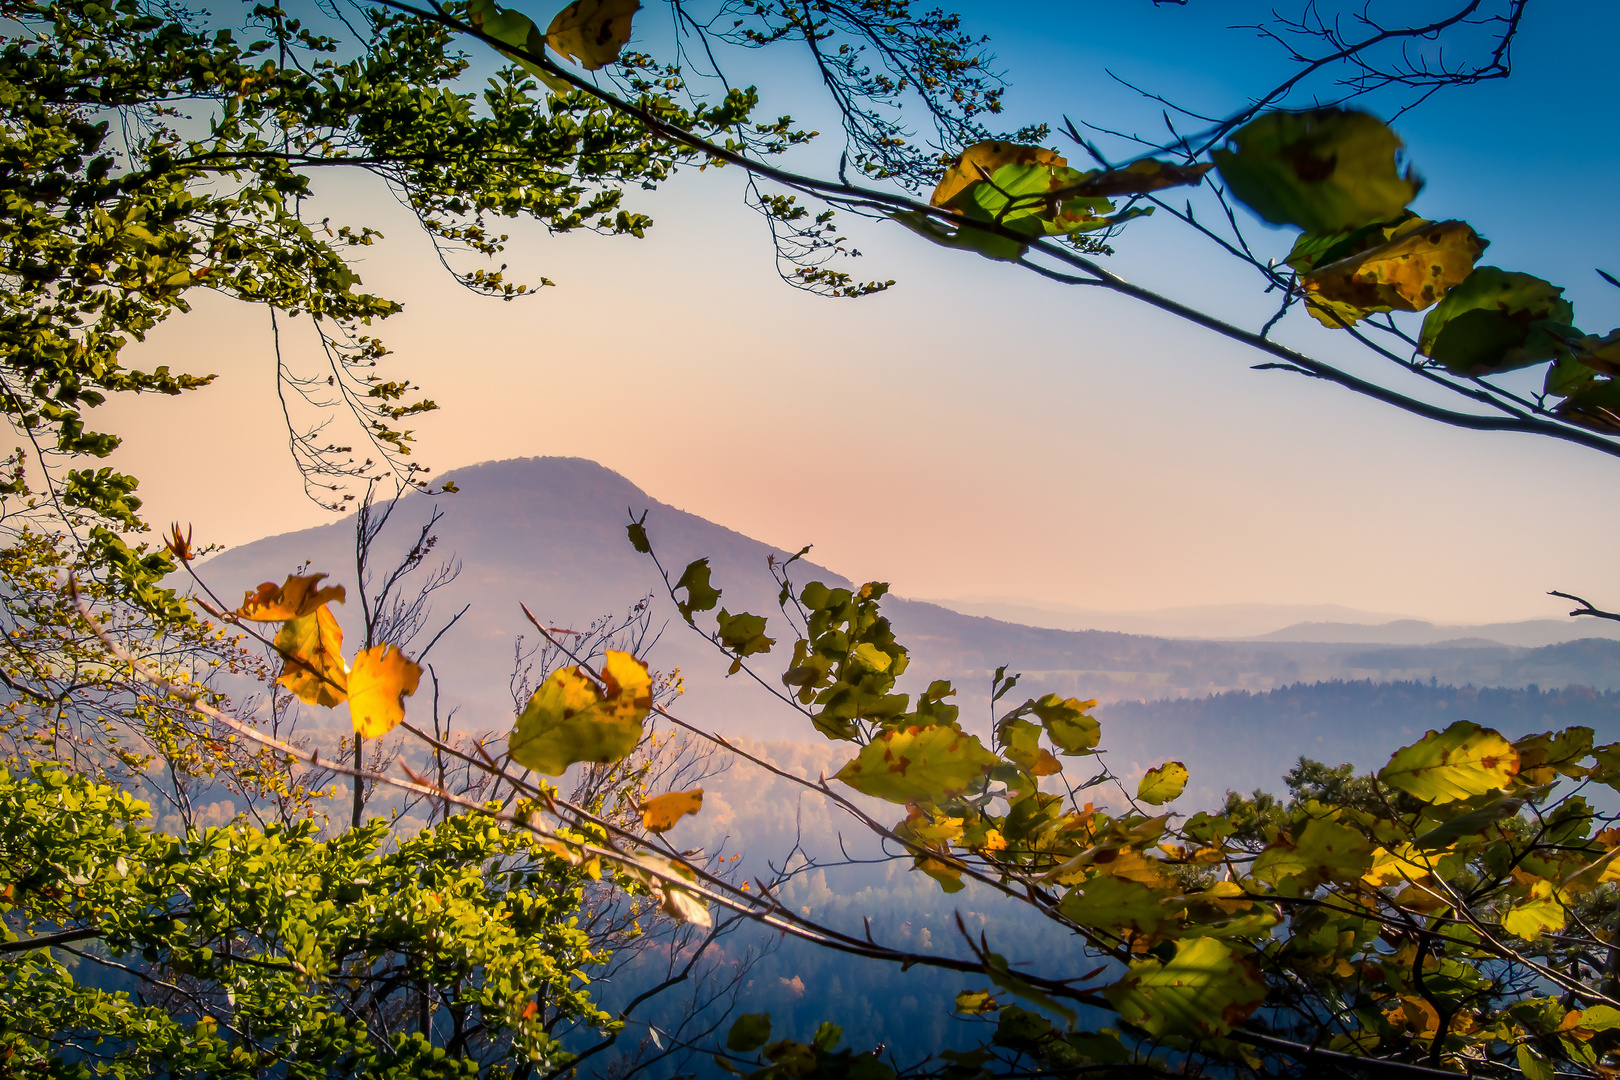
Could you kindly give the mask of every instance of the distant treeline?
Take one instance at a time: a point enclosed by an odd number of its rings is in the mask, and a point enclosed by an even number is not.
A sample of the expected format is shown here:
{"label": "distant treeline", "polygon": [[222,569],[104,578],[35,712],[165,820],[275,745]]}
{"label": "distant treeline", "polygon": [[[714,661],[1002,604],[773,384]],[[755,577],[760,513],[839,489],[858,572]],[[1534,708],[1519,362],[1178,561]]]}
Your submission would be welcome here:
{"label": "distant treeline", "polygon": [[1203,698],[1114,703],[1104,711],[1114,721],[1166,723],[1240,724],[1367,725],[1379,730],[1417,726],[1443,727],[1460,718],[1515,733],[1585,724],[1601,732],[1620,729],[1620,691],[1598,691],[1584,685],[1543,690],[1533,684],[1523,688],[1459,687],[1419,681],[1384,682],[1334,680],[1316,683],[1298,683],[1264,692],[1230,691]]}

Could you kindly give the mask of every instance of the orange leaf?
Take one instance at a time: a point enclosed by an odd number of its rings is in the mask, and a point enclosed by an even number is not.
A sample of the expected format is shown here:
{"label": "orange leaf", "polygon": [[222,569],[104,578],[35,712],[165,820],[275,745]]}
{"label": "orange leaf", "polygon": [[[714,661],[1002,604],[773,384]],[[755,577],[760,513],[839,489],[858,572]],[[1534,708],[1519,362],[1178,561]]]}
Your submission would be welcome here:
{"label": "orange leaf", "polygon": [[341,586],[318,588],[318,582],[329,575],[322,573],[309,576],[289,576],[280,588],[269,582],[262,583],[255,592],[245,593],[243,605],[233,613],[240,618],[256,621],[285,621],[307,616],[329,601],[345,602],[345,589]]}
{"label": "orange leaf", "polygon": [[697,788],[684,792],[672,792],[657,796],[642,803],[640,809],[643,825],[652,832],[661,833],[669,829],[681,818],[689,814],[696,814],[702,807],[703,789]]}
{"label": "orange leaf", "polygon": [[360,651],[356,657],[347,682],[352,723],[356,734],[366,738],[378,738],[390,731],[404,719],[403,697],[415,694],[422,672],[421,667],[409,659],[394,645],[383,645]]}
{"label": "orange leaf", "polygon": [[348,691],[348,668],[341,655],[342,631],[326,605],[322,604],[312,612],[287,621],[275,639],[274,646],[284,659],[283,670],[277,681],[306,703],[334,707],[346,700]]}

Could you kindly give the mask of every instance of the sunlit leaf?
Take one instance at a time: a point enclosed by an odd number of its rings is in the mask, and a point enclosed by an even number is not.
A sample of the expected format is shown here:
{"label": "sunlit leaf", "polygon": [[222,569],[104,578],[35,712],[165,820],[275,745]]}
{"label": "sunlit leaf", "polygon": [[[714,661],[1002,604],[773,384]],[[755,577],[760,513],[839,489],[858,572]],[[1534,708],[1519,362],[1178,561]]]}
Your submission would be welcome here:
{"label": "sunlit leaf", "polygon": [[955,1011],[970,1015],[978,1015],[998,1011],[1000,1007],[990,990],[965,990],[958,992],[955,998]]}
{"label": "sunlit leaf", "polygon": [[643,826],[654,833],[661,833],[669,829],[684,816],[697,814],[701,810],[703,798],[703,789],[695,788],[687,791],[665,793],[647,800],[640,805],[639,810]]}
{"label": "sunlit leaf", "polygon": [[1184,165],[1149,158],[1136,161],[1120,169],[1094,170],[1081,174],[1075,184],[1077,189],[1073,194],[1085,197],[1104,197],[1147,194],[1172,187],[1197,184],[1213,166],[1209,163]]}
{"label": "sunlit leaf", "polygon": [[974,736],[943,725],[909,728],[885,731],[866,746],[834,776],[859,792],[900,804],[924,799],[935,802],[966,791],[999,761]]}
{"label": "sunlit leaf", "polygon": [[1428,802],[1443,803],[1467,798],[1503,788],[1519,770],[1518,752],[1500,734],[1467,721],[1457,721],[1443,732],[1429,731],[1421,741],[1396,752],[1378,775],[1380,780]]}
{"label": "sunlit leaf", "polygon": [[1251,866],[1253,876],[1276,886],[1283,894],[1298,896],[1328,882],[1353,882],[1367,872],[1372,863],[1373,843],[1357,831],[1326,819],[1311,819],[1293,840],[1280,839],[1266,847]]}
{"label": "sunlit leaf", "polygon": [[1066,166],[1066,159],[1048,149],[999,141],[985,141],[968,147],[945,172],[931,195],[930,204],[937,207],[945,207],[970,186],[988,178],[1005,165],[1014,164],[1040,164],[1052,166]]}
{"label": "sunlit leaf", "polygon": [[943,859],[927,855],[914,856],[914,867],[928,876],[938,883],[946,894],[952,894],[964,890],[965,884],[962,880],[962,871],[961,867]]}
{"label": "sunlit leaf", "polygon": [[346,599],[343,585],[320,588],[319,583],[327,574],[321,573],[308,576],[290,575],[280,588],[269,582],[262,583],[255,592],[245,593],[243,605],[233,613],[240,618],[256,621],[285,621],[309,615],[324,604],[333,601],[341,603]]}
{"label": "sunlit leaf", "polygon": [[1590,727],[1573,726],[1556,733],[1549,732],[1522,737],[1513,743],[1520,756],[1519,778],[1523,783],[1534,786],[1550,783],[1559,775],[1582,777],[1589,771],[1578,763],[1592,752],[1595,732]]}
{"label": "sunlit leaf", "polygon": [[632,752],[642,736],[644,721],[652,705],[650,677],[646,665],[626,652],[607,650],[601,672],[606,687],[600,688],[577,666],[556,671],[532,695],[509,737],[509,751],[514,762],[547,775],[560,775],[571,765],[581,761],[608,763],[620,760]]}
{"label": "sunlit leaf", "polygon": [[554,17],[547,30],[546,41],[556,52],[572,59],[588,70],[597,70],[618,60],[621,50],[631,36],[633,15],[641,6],[638,0],[575,0]]}
{"label": "sunlit leaf", "polygon": [[[490,0],[469,0],[467,11],[469,20],[475,28],[492,39],[536,57],[542,56],[546,45],[546,38],[530,18],[515,10],[504,8]],[[567,81],[559,78],[525,57],[508,50],[499,51],[538,79],[555,93],[564,94],[574,89]]]}
{"label": "sunlit leaf", "polygon": [[423,669],[408,658],[395,645],[383,645],[360,651],[356,656],[347,682],[351,717],[355,733],[366,738],[378,738],[390,731],[405,718],[403,697],[415,694]]}
{"label": "sunlit leaf", "polygon": [[1162,893],[1139,882],[1098,872],[1069,890],[1060,903],[1059,912],[1079,925],[1114,931],[1125,929],[1151,934],[1178,915],[1185,905],[1180,903],[1165,904],[1165,900],[1175,900],[1173,894]]}
{"label": "sunlit leaf", "polygon": [[[696,876],[691,867],[682,861],[666,859],[660,856],[644,854],[639,857],[639,864],[626,867],[631,874],[640,878],[663,912],[678,922],[706,928],[713,926],[706,899],[682,886],[682,880],[695,883]],[[660,873],[648,873],[653,869]]]}
{"label": "sunlit leaf", "polygon": [[1502,927],[1510,933],[1527,940],[1536,940],[1546,931],[1562,931],[1567,924],[1568,916],[1565,898],[1552,882],[1538,878],[1532,884],[1528,895],[1513,905],[1502,917]]}
{"label": "sunlit leaf", "polygon": [[1309,232],[1330,233],[1395,218],[1415,198],[1423,183],[1410,168],[1402,172],[1396,159],[1403,143],[1385,123],[1362,111],[1328,108],[1297,112],[1277,111],[1264,114],[1233,133],[1226,147],[1213,151],[1214,162],[1230,192],[1270,223],[1295,225]]}
{"label": "sunlit leaf", "polygon": [[346,699],[348,692],[348,667],[342,656],[342,631],[328,607],[322,604],[311,613],[286,621],[274,640],[274,645],[284,662],[283,670],[277,681],[306,703],[334,707]]}
{"label": "sunlit leaf", "polygon": [[1425,317],[1419,338],[1419,350],[1457,374],[1475,376],[1528,366],[1570,354],[1564,337],[1572,336],[1573,308],[1562,296],[1562,289],[1531,275],[1481,265],[1456,287]]}
{"label": "sunlit leaf", "polygon": [[1464,221],[1434,223],[1415,218],[1398,229],[1391,240],[1363,252],[1319,267],[1301,278],[1309,312],[1327,327],[1349,325],[1376,312],[1421,310],[1435,304],[1471,273],[1486,244]]}
{"label": "sunlit leaf", "polygon": [[1090,753],[1099,744],[1101,735],[1099,722],[1088,714],[1088,710],[1096,706],[1096,700],[1081,701],[1075,698],[1060,699],[1055,693],[1029,702],[1029,709],[1040,719],[1053,743],[1066,755],[1078,755]]}
{"label": "sunlit leaf", "polygon": [[1218,939],[1194,938],[1177,942],[1175,956],[1167,962],[1149,958],[1132,963],[1125,977],[1103,991],[1124,1020],[1156,1036],[1172,1034],[1197,1034],[1222,1037],[1253,1013],[1264,999],[1267,991],[1258,973],[1247,960]]}
{"label": "sunlit leaf", "polygon": [[741,1014],[730,1028],[726,1037],[726,1045],[729,1050],[742,1053],[755,1051],[770,1041],[772,1027],[769,1013]]}
{"label": "sunlit leaf", "polygon": [[1148,770],[1139,783],[1137,798],[1151,805],[1161,805],[1177,798],[1182,794],[1189,776],[1188,768],[1180,761],[1171,761]]}

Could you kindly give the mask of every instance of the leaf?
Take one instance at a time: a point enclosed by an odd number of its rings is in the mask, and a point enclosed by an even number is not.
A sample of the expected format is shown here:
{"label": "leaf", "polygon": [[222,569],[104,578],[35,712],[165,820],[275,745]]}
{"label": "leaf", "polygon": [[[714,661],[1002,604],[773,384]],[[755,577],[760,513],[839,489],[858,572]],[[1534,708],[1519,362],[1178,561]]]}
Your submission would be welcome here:
{"label": "leaf", "polygon": [[1577,778],[1585,776],[1589,771],[1578,763],[1593,751],[1594,733],[1590,727],[1573,726],[1557,733],[1549,732],[1522,737],[1513,743],[1520,756],[1519,776],[1522,782],[1534,786],[1550,783],[1560,774]]}
{"label": "leaf", "polygon": [[638,0],[575,0],[554,17],[547,30],[546,41],[557,53],[570,58],[588,70],[597,70],[618,60],[621,50],[631,37],[633,15],[641,6]]}
{"label": "leaf", "polygon": [[921,871],[938,883],[946,894],[953,894],[965,888],[960,867],[942,859],[927,855],[916,855],[914,859],[914,868]]}
{"label": "leaf", "polygon": [[628,538],[634,550],[642,554],[651,554],[651,545],[645,526],[645,522],[648,511],[644,510],[640,519],[632,521],[626,526]]}
{"label": "leaf", "polygon": [[978,1015],[999,1011],[1000,1006],[989,990],[965,990],[958,992],[955,998],[955,1012],[971,1015]]}
{"label": "leaf", "polygon": [[742,1053],[755,1051],[770,1041],[771,1031],[771,1019],[769,1013],[741,1014],[730,1028],[726,1037],[726,1048],[732,1051]]}
{"label": "leaf", "polygon": [[346,700],[348,692],[348,668],[342,657],[342,631],[326,605],[322,604],[311,613],[287,621],[274,639],[274,645],[284,660],[283,670],[277,681],[306,703],[334,707]]}
{"label": "leaf", "polygon": [[1181,795],[1190,776],[1186,766],[1178,761],[1170,761],[1147,771],[1139,783],[1137,798],[1144,802],[1157,806],[1173,800]]}
{"label": "leaf", "polygon": [[1519,368],[1570,354],[1564,336],[1572,336],[1573,305],[1562,298],[1562,289],[1531,275],[1481,265],[1452,291],[1425,317],[1419,337],[1418,350],[1459,375],[1475,376]]}
{"label": "leaf", "polygon": [[1518,937],[1533,941],[1549,930],[1556,932],[1565,928],[1568,916],[1564,894],[1550,881],[1539,878],[1532,882],[1529,894],[1514,905],[1502,918],[1502,928]]}
{"label": "leaf", "polygon": [[1089,754],[1100,743],[1100,723],[1086,712],[1097,704],[1095,700],[1081,701],[1075,698],[1060,699],[1055,693],[1029,702],[1030,711],[1040,719],[1053,743],[1067,756]]}
{"label": "leaf", "polygon": [[677,608],[688,623],[693,624],[693,612],[712,610],[717,604],[722,592],[710,585],[710,570],[708,558],[701,558],[687,565],[673,588],[687,590],[687,599],[683,602],[677,599]]}
{"label": "leaf", "polygon": [[1480,727],[1467,721],[1456,721],[1443,732],[1430,731],[1417,743],[1397,751],[1377,776],[1380,780],[1427,802],[1442,803],[1465,799],[1504,787],[1519,770],[1518,752],[1496,731]]}
{"label": "leaf", "polygon": [[703,789],[695,788],[688,791],[662,794],[642,803],[639,810],[643,826],[654,833],[664,833],[684,816],[697,814],[702,808]]}
{"label": "leaf", "polygon": [[1401,173],[1396,159],[1403,143],[1386,124],[1367,113],[1349,109],[1329,108],[1296,112],[1278,111],[1265,114],[1233,133],[1226,147],[1213,151],[1214,162],[1230,192],[1269,223],[1295,225],[1309,232],[1330,233],[1395,218],[1417,195],[1423,183],[1410,168]]}
{"label": "leaf", "polygon": [[1422,310],[1434,304],[1470,275],[1486,244],[1464,221],[1432,223],[1415,218],[1399,227],[1391,239],[1364,252],[1321,266],[1302,278],[1308,310],[1318,321],[1331,328],[1348,325],[1377,312]]}
{"label": "leaf", "polygon": [[1123,928],[1146,934],[1155,933],[1164,923],[1173,919],[1185,907],[1182,903],[1167,905],[1161,901],[1171,897],[1136,881],[1104,873],[1090,877],[1080,885],[1070,889],[1059,904],[1060,913],[1078,924],[1117,932]]}
{"label": "leaf", "polygon": [[1048,149],[999,141],[984,141],[966,148],[942,176],[930,198],[930,206],[946,207],[960,194],[976,183],[983,181],[1005,165],[1014,164],[1042,164],[1052,166],[1066,166],[1066,159]]}
{"label": "leaf", "polygon": [[600,688],[577,666],[557,671],[534,692],[509,737],[509,754],[516,763],[548,775],[560,775],[571,765],[582,761],[609,763],[620,760],[632,752],[642,736],[642,724],[651,708],[651,679],[645,664],[624,651],[607,650],[601,672],[606,688]]}
{"label": "leaf", "polygon": [[1527,1043],[1521,1042],[1515,1048],[1516,1059],[1520,1070],[1527,1080],[1554,1080],[1556,1073],[1552,1064],[1541,1054]]}
{"label": "leaf", "polygon": [[1200,937],[1177,942],[1175,954],[1168,962],[1150,958],[1132,963],[1125,977],[1102,991],[1124,1020],[1156,1036],[1177,1033],[1223,1036],[1253,1013],[1266,996],[1266,988],[1250,962],[1215,938]]}
{"label": "leaf", "polygon": [[285,621],[309,615],[322,605],[330,601],[345,602],[345,591],[342,585],[319,589],[318,583],[329,575],[322,573],[309,576],[290,575],[280,588],[269,582],[262,583],[255,592],[245,593],[243,604],[234,613],[237,617],[254,621]]}
{"label": "leaf", "polygon": [[[678,922],[705,928],[713,927],[706,900],[681,886],[678,879],[695,882],[695,873],[686,863],[644,853],[639,858],[639,864],[628,864],[627,869],[645,884],[650,895],[659,902],[660,910]],[[661,871],[661,875],[649,873],[647,867]]]}
{"label": "leaf", "polygon": [[1257,858],[1250,869],[1253,876],[1274,885],[1286,895],[1301,896],[1320,885],[1332,882],[1353,882],[1362,877],[1372,864],[1373,844],[1359,832],[1327,819],[1311,819],[1301,830],[1297,839],[1291,842],[1280,840],[1268,846]]}
{"label": "leaf", "polygon": [[1120,169],[1094,170],[1082,174],[1077,183],[1078,190],[1074,194],[1084,197],[1104,197],[1122,195],[1141,195],[1172,187],[1198,184],[1206,173],[1213,167],[1212,163],[1183,165],[1148,158],[1135,161]]}
{"label": "leaf", "polygon": [[719,643],[734,653],[735,657],[729,672],[734,674],[741,669],[742,659],[750,655],[767,653],[775,643],[775,639],[765,636],[766,617],[746,613],[730,614],[722,607],[717,616]]}
{"label": "leaf", "polygon": [[405,717],[403,697],[415,694],[423,669],[408,658],[395,645],[383,645],[359,651],[348,677],[348,690],[351,718],[355,732],[363,738],[379,738],[397,726]]}
{"label": "leaf", "polygon": [[[537,26],[531,19],[519,12],[501,7],[492,0],[468,0],[468,20],[482,33],[493,39],[537,57],[543,56],[547,42]],[[573,89],[572,85],[531,61],[508,50],[497,49],[505,56],[527,72],[533,75],[555,93],[566,94]]]}
{"label": "leaf", "polygon": [[817,1057],[815,1050],[809,1045],[792,1040],[782,1040],[765,1048],[763,1052],[765,1057],[773,1062],[782,1075],[794,1080],[809,1076],[816,1071]]}
{"label": "leaf", "polygon": [[886,730],[865,747],[834,776],[861,793],[901,804],[924,800],[936,802],[966,791],[1000,760],[982,746],[976,737],[946,725]]}

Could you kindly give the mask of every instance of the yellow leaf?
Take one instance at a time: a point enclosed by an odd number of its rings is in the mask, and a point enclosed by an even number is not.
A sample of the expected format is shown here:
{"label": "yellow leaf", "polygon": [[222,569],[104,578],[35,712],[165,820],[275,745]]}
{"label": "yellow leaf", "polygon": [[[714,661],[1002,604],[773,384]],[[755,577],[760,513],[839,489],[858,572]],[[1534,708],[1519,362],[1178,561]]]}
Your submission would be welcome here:
{"label": "yellow leaf", "polygon": [[700,787],[688,791],[666,793],[643,802],[639,808],[643,826],[654,833],[661,833],[669,829],[684,816],[698,813],[702,807],[703,791]]}
{"label": "yellow leaf", "polygon": [[962,871],[959,867],[942,859],[929,856],[919,855],[914,858],[914,869],[919,870],[939,883],[945,893],[952,894],[963,890],[965,886],[961,879]]}
{"label": "yellow leaf", "polygon": [[1297,840],[1290,842],[1281,840],[1268,846],[1254,862],[1251,871],[1255,877],[1272,884],[1288,895],[1301,895],[1326,882],[1353,882],[1367,872],[1372,860],[1372,843],[1356,831],[1326,819],[1312,819],[1300,830]]}
{"label": "yellow leaf", "polygon": [[835,778],[864,794],[899,803],[927,800],[936,802],[965,791],[1000,760],[982,746],[976,737],[945,725],[888,730],[867,745],[837,773]]}
{"label": "yellow leaf", "polygon": [[1327,313],[1338,312],[1349,325],[1376,312],[1422,310],[1436,303],[1471,273],[1486,244],[1466,223],[1460,221],[1432,222],[1416,218],[1399,226],[1390,240],[1359,253],[1318,268],[1302,277],[1309,312],[1323,325],[1334,328],[1344,325]]}
{"label": "yellow leaf", "polygon": [[1189,776],[1186,766],[1178,761],[1170,761],[1147,771],[1139,784],[1137,798],[1151,805],[1160,805],[1173,800],[1181,795]]}
{"label": "yellow leaf", "polygon": [[1379,887],[1407,881],[1415,881],[1426,877],[1438,867],[1441,860],[1452,853],[1451,848],[1435,851],[1419,851],[1410,844],[1405,844],[1392,851],[1380,846],[1373,851],[1370,866],[1361,879],[1370,886]]}
{"label": "yellow leaf", "polygon": [[633,14],[641,7],[639,0],[575,0],[554,17],[546,33],[546,41],[557,53],[570,58],[588,70],[596,70],[618,60],[621,50],[630,38]]}
{"label": "yellow leaf", "polygon": [[946,171],[937,185],[930,199],[930,206],[944,207],[961,192],[1007,164],[1041,164],[1057,166],[1066,165],[1066,159],[1047,149],[997,141],[985,141],[968,147]]}
{"label": "yellow leaf", "polygon": [[[713,926],[706,900],[682,887],[677,880],[668,880],[669,877],[695,882],[695,875],[690,866],[682,862],[651,855],[642,855],[639,860],[640,866],[632,864],[626,868],[645,884],[650,895],[659,903],[661,910],[680,922],[706,928]],[[657,876],[641,867],[654,868],[667,876]]]}
{"label": "yellow leaf", "polygon": [[1428,802],[1443,803],[1467,798],[1502,788],[1514,777],[1519,767],[1519,753],[1498,732],[1464,721],[1456,721],[1443,732],[1430,731],[1417,743],[1397,751],[1378,776],[1380,780]]}
{"label": "yellow leaf", "polygon": [[955,1000],[955,1011],[966,1014],[975,1015],[999,1011],[1000,1007],[990,991],[986,990],[964,990],[957,993]]}
{"label": "yellow leaf", "polygon": [[1546,879],[1537,879],[1532,883],[1529,895],[1514,905],[1502,918],[1502,927],[1510,933],[1527,940],[1536,940],[1545,931],[1561,931],[1567,923],[1566,896]]}
{"label": "yellow leaf", "polygon": [[345,589],[341,586],[319,588],[317,583],[329,575],[322,573],[309,576],[289,576],[280,588],[269,582],[262,583],[255,592],[245,592],[243,605],[233,613],[238,617],[254,621],[285,621],[309,615],[328,601],[345,602]]}
{"label": "yellow leaf", "polygon": [[415,694],[422,672],[421,667],[409,659],[394,645],[383,645],[360,651],[356,656],[347,681],[351,718],[355,732],[364,738],[378,738],[390,731],[404,719],[403,697]]}
{"label": "yellow leaf", "polygon": [[306,703],[334,707],[348,697],[348,668],[342,657],[342,631],[326,605],[322,604],[310,613],[288,620],[274,639],[274,645],[284,660],[283,670],[277,681]]}
{"label": "yellow leaf", "polygon": [[509,755],[520,765],[548,775],[561,775],[570,765],[583,761],[609,764],[627,756],[640,741],[643,723],[651,708],[651,679],[646,665],[626,652],[607,650],[601,673],[606,687],[600,688],[578,666],[557,671],[532,695],[509,737]]}

